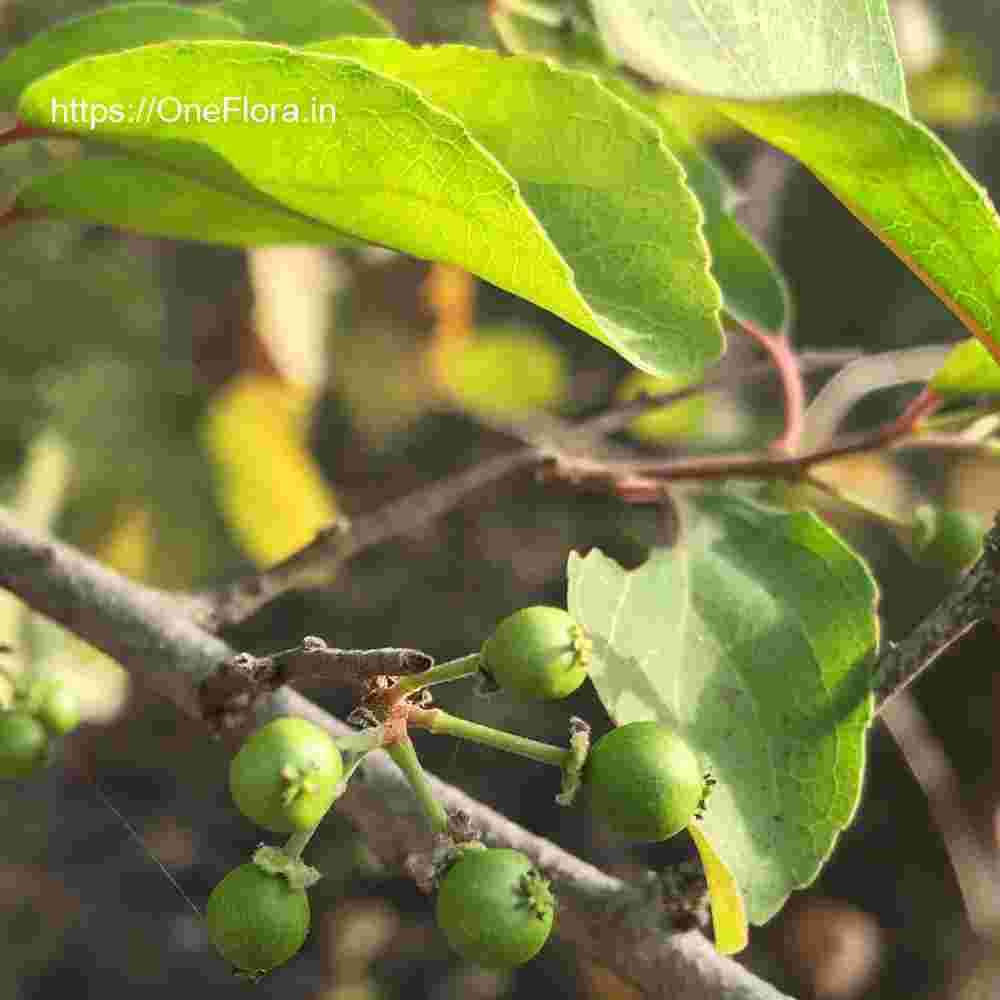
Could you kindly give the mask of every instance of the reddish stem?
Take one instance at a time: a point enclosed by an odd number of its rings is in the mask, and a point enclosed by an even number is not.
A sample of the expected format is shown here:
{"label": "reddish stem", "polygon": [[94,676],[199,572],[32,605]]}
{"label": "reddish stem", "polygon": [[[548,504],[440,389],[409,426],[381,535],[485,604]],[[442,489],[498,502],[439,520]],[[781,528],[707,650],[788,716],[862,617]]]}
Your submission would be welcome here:
{"label": "reddish stem", "polygon": [[928,385],[914,398],[906,408],[886,429],[894,436],[903,436],[911,432],[922,418],[930,415],[943,405],[944,400]]}
{"label": "reddish stem", "polygon": [[782,434],[770,444],[770,451],[791,455],[795,454],[804,430],[805,392],[802,376],[797,357],[786,335],[770,333],[761,329],[751,322],[744,320],[739,324],[770,356],[780,377],[784,398],[784,409],[785,425]]}
{"label": "reddish stem", "polygon": [[11,144],[15,142],[47,137],[52,134],[47,130],[28,125],[22,121],[18,120],[13,127],[4,131],[0,131],[0,146]]}

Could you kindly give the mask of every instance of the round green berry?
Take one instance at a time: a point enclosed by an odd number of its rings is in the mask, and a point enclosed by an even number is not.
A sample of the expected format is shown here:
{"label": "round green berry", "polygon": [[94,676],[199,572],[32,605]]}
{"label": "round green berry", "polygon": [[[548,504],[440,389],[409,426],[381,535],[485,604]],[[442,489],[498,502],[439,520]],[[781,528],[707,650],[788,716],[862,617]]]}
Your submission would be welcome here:
{"label": "round green berry", "polygon": [[306,940],[310,923],[310,907],[305,889],[294,889],[283,875],[268,873],[252,862],[233,869],[214,888],[209,898],[206,911],[207,928],[213,945],[222,957],[243,974],[255,978],[286,962],[300,950]]}
{"label": "round green berry", "polygon": [[75,693],[63,683],[57,681],[48,687],[34,713],[36,717],[51,734],[60,736],[65,735],[77,727],[80,721],[79,701]]}
{"label": "round green berry", "polygon": [[261,827],[276,833],[304,832],[316,827],[342,790],[343,765],[340,752],[326,731],[305,719],[286,717],[267,723],[248,738],[230,764],[229,785],[233,800],[243,814]]}
{"label": "round green berry", "polygon": [[31,715],[20,711],[0,712],[0,779],[15,779],[27,776],[42,766],[47,759],[49,740],[48,734],[40,722]]}
{"label": "round green berry", "polygon": [[642,841],[660,841],[672,836],[690,824],[701,801],[705,785],[702,771],[694,753],[675,731],[655,721],[639,721],[620,726],[601,737],[590,751],[583,775],[583,785],[589,809],[612,830],[630,839]]}
{"label": "round green berry", "polygon": [[502,621],[493,634],[483,645],[481,667],[503,688],[515,695],[530,700],[555,700],[567,697],[586,680],[591,644],[584,630],[566,611],[555,607],[535,606],[520,610]]}
{"label": "round green berry", "polygon": [[938,508],[928,504],[917,507],[912,517],[912,539],[915,558],[921,565],[954,573],[961,573],[977,560],[982,551],[986,526],[984,521],[976,512]]}
{"label": "round green berry", "polygon": [[555,901],[547,882],[523,853],[511,849],[468,848],[464,851],[442,878],[436,902],[436,921],[452,948],[464,958],[490,968],[512,968],[527,962],[539,952],[550,934],[554,917]]}

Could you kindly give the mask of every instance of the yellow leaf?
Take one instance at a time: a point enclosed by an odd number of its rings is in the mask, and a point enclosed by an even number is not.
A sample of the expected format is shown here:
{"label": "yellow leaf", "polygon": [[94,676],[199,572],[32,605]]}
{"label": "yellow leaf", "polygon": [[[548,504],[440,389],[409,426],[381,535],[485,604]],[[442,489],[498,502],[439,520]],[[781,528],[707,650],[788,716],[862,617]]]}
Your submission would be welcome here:
{"label": "yellow leaf", "polygon": [[716,853],[698,826],[693,823],[688,829],[698,850],[707,879],[710,897],[716,948],[721,954],[734,954],[745,948],[748,942],[748,924],[742,897],[731,873]]}
{"label": "yellow leaf", "polygon": [[152,518],[149,510],[143,507],[136,507],[129,509],[124,509],[110,532],[102,541],[94,554],[98,560],[120,573],[133,579],[147,582],[147,575],[152,547]]}
{"label": "yellow leaf", "polygon": [[281,560],[313,540],[318,531],[337,519],[337,502],[307,446],[308,420],[315,398],[314,391],[263,374],[245,373],[228,382],[211,402],[202,427],[202,441],[214,465],[218,500],[225,520],[242,547],[259,566]]}

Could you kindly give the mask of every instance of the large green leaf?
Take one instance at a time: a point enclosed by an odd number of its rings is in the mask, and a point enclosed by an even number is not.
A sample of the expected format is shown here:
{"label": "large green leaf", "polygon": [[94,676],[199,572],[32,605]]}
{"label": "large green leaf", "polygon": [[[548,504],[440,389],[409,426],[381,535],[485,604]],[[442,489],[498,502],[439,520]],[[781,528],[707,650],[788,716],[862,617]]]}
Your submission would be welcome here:
{"label": "large green leaf", "polygon": [[260,40],[295,45],[300,45],[341,35],[385,36],[394,34],[393,25],[361,0],[278,0],[225,0],[218,5],[218,9],[232,16],[246,27],[247,35]]}
{"label": "large green leaf", "polygon": [[733,0],[664,0],[655,6],[640,0],[594,0],[595,13],[605,35],[632,64],[660,82],[675,79],[698,93],[746,100],[703,99],[706,104],[800,160],[930,287],[998,359],[1000,228],[990,198],[932,133],[909,118],[906,97],[884,0],[762,0],[752,5]]}
{"label": "large green leaf", "polygon": [[630,64],[658,82],[675,83],[701,93],[734,98],[764,98],[829,91],[844,91],[861,95],[907,113],[905,85],[885,0],[657,0],[593,0],[592,5],[599,28],[610,45]]}
{"label": "large green leaf", "polygon": [[[358,242],[337,230],[261,198],[249,204],[244,198],[136,159],[117,156],[86,159],[30,179],[17,191],[14,212],[39,213],[118,226],[162,237],[205,241],[238,246],[258,246],[282,243],[320,243],[344,245]],[[391,34],[391,27],[377,14],[355,0],[282,4],[280,10],[258,0],[230,0],[212,10],[184,8],[162,3],[138,3],[103,10],[47,32],[0,66],[0,71],[7,67],[8,81],[20,74],[23,81],[16,91],[41,74],[39,58],[49,58],[45,72],[81,57],[176,37],[223,37],[247,32],[277,40],[328,38],[340,33]]]}
{"label": "large green leaf", "polygon": [[414,48],[397,41],[346,38],[317,46],[322,52],[353,57],[381,73],[411,84],[436,106],[456,116],[517,181],[523,197],[573,271],[578,288],[591,307],[607,341],[642,367],[690,371],[717,357],[722,347],[718,321],[719,292],[709,273],[709,259],[701,228],[701,214],[676,160],[661,142],[658,130],[603,87],[594,77],[531,58],[504,58],[484,50],[460,46]]}
{"label": "large green leaf", "polygon": [[[20,115],[30,125],[49,126],[52,103],[85,93],[92,104],[124,108],[123,121],[61,127],[121,147],[146,162],[245,198],[249,203],[277,201],[294,212],[366,240],[463,267],[554,312],[613,347],[637,365],[652,371],[698,368],[719,354],[718,291],[707,270],[707,255],[698,230],[699,211],[655,130],[586,74],[570,74],[533,62],[527,67],[564,84],[568,98],[579,92],[578,113],[593,109],[596,120],[566,132],[567,161],[593,164],[576,168],[577,185],[593,184],[583,192],[570,182],[573,172],[542,151],[525,175],[525,198],[516,182],[455,118],[428,103],[412,88],[351,60],[260,43],[219,41],[164,44],[80,61],[36,82],[21,96]],[[274,107],[294,107],[301,120],[297,124],[244,122],[240,111],[227,123],[189,119],[171,123],[141,110],[150,95],[171,95],[170,118],[179,105],[206,108],[233,94]],[[528,107],[523,113],[522,130],[548,149],[553,142]],[[336,122],[315,123],[310,118],[313,101],[336,106]],[[651,217],[636,216],[628,206],[634,201]],[[531,207],[538,207],[549,229],[543,229]],[[618,210],[636,225],[624,229]],[[575,277],[566,257],[580,269]]]}
{"label": "large green leaf", "polygon": [[732,495],[706,495],[697,502],[704,515],[676,550],[655,550],[646,563],[630,573],[595,549],[585,557],[570,556],[568,607],[595,640],[590,674],[610,715],[619,723],[655,718],[679,729],[717,780],[700,828],[743,891],[750,921],[763,924],[779,909],[791,890],[811,883],[856,809],[862,786],[866,730],[871,718],[870,670],[877,643],[876,586],[864,563],[821,521],[808,512],[778,513]]}
{"label": "large green leaf", "polygon": [[660,128],[664,142],[684,167],[688,183],[699,199],[705,215],[704,232],[711,252],[712,272],[721,289],[725,310],[740,322],[750,322],[767,330],[783,330],[788,322],[789,304],[786,283],[765,251],[728,211],[735,200],[727,178],[715,162],[700,150],[673,118],[670,107],[616,74],[596,35],[577,18],[566,27],[555,10],[548,24],[538,11],[531,17],[506,10],[500,3],[491,10],[491,21],[507,48],[516,53],[538,53],[553,56],[567,65],[588,68],[597,72],[602,83],[628,104],[651,119]]}
{"label": "large green leaf", "polygon": [[927,128],[884,106],[853,95],[835,94],[756,102],[714,102],[731,118],[801,161],[882,241],[894,251],[995,355],[1000,358],[1000,222],[987,192],[971,177],[954,156]]}
{"label": "large green leaf", "polygon": [[[220,12],[157,2],[137,2],[107,8],[60,23],[36,35],[24,45],[11,51],[0,63],[0,102],[13,107],[22,90],[34,80],[53,70],[85,57],[178,38],[234,38],[244,34],[240,22]],[[86,98],[86,94],[77,94],[76,98]]]}
{"label": "large green leaf", "polygon": [[[87,93],[90,102],[129,110],[122,122],[108,121],[91,130],[85,123],[62,128],[109,143],[147,162],[243,198],[251,211],[262,198],[362,239],[465,268],[552,311],[595,336],[611,341],[574,285],[572,273],[520,195],[516,182],[476,143],[457,120],[433,107],[411,88],[352,61],[257,42],[170,42],[83,60],[37,81],[22,94],[19,114],[29,125],[50,126],[51,103]],[[169,95],[183,106],[217,108],[226,96],[238,97],[237,113],[227,122],[188,119],[171,123],[138,111],[152,95]],[[296,109],[299,123],[254,123],[238,113],[243,101]],[[676,353],[668,339],[654,342],[613,345],[654,368]],[[310,109],[313,100],[336,106],[336,122],[315,120]]]}
{"label": "large green leaf", "polygon": [[262,197],[253,201],[138,160],[117,156],[87,158],[60,170],[31,178],[18,190],[14,205],[16,212],[35,213],[105,224],[167,238],[207,241],[235,246],[257,246],[300,243],[345,245],[356,242],[341,232]]}
{"label": "large green leaf", "polygon": [[669,106],[643,93],[631,83],[621,79],[609,79],[604,82],[631,105],[651,119],[660,129],[666,144],[682,163],[690,186],[699,198],[705,214],[705,236],[711,250],[712,272],[720,286],[726,311],[739,322],[749,322],[769,331],[784,330],[789,321],[789,295],[784,279],[766,252],[732,216],[730,207],[736,199],[727,177],[711,158],[704,154],[673,119]]}

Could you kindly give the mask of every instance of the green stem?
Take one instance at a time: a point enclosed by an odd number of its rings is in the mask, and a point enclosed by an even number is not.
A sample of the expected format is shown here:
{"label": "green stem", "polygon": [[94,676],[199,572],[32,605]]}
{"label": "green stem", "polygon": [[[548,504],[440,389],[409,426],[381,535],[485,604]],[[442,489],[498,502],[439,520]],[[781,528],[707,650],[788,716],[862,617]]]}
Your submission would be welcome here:
{"label": "green stem", "polygon": [[403,676],[397,683],[394,692],[404,697],[431,685],[455,680],[478,673],[481,654],[477,652],[445,663],[439,664],[429,669],[416,674]]}
{"label": "green stem", "polygon": [[374,750],[384,746],[385,731],[383,726],[378,726],[373,728],[335,739],[335,744],[341,752],[343,760],[343,774],[341,778],[339,796],[344,792],[353,774],[368,754]]}
{"label": "green stem", "polygon": [[434,831],[445,835],[448,830],[448,818],[445,809],[435,796],[427,776],[420,763],[412,743],[407,735],[400,740],[386,748],[390,756],[407,778]]}
{"label": "green stem", "polygon": [[299,860],[305,848],[319,827],[314,827],[307,831],[293,833],[285,844],[282,849],[285,854],[292,859]]}
{"label": "green stem", "polygon": [[340,752],[345,755],[363,755],[382,746],[384,742],[384,730],[382,726],[378,726],[335,738],[334,742]]}
{"label": "green stem", "polygon": [[447,735],[477,743],[515,754],[546,764],[562,768],[571,756],[570,750],[485,726],[447,713],[439,709],[413,709],[408,716],[410,723],[436,734]]}

